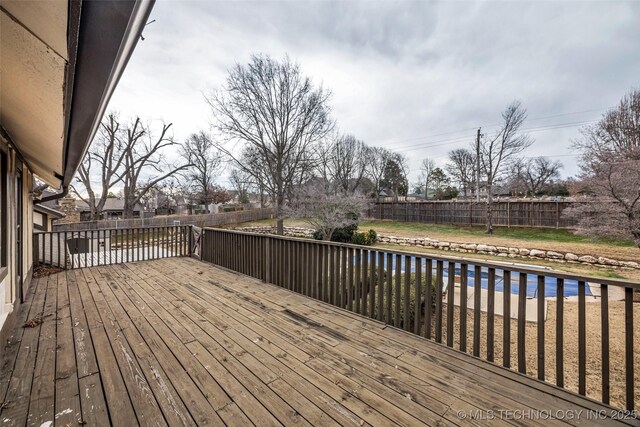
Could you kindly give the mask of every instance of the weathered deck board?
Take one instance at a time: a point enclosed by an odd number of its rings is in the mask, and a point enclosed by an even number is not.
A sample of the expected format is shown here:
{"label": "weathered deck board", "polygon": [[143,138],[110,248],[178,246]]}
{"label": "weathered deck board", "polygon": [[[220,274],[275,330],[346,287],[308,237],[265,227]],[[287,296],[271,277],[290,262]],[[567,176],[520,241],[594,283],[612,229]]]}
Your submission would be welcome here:
{"label": "weathered deck board", "polygon": [[[0,425],[42,425],[50,421],[58,425],[280,425],[475,425],[487,422],[470,417],[489,410],[569,410],[608,409],[604,405],[447,348],[411,334],[283,289],[185,257],[71,270],[33,281],[27,293],[27,300],[18,313],[18,327],[3,354],[0,383]],[[495,419],[491,424],[548,425],[590,425],[586,417],[563,420]],[[27,320],[40,317],[43,321],[30,328],[21,328]],[[293,275],[291,287],[301,287]],[[456,415],[460,410],[469,416],[463,419]]]}

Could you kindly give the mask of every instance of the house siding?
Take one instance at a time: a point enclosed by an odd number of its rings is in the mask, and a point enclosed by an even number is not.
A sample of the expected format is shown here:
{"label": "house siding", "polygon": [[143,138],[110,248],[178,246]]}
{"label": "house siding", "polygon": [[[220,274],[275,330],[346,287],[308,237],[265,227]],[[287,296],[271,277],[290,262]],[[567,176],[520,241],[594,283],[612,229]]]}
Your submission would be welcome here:
{"label": "house siding", "polygon": [[[6,266],[0,267],[0,342],[6,342],[7,336],[13,325],[13,316],[19,304],[20,286],[25,294],[33,272],[33,249],[32,244],[33,222],[33,202],[31,194],[33,183],[33,175],[26,164],[22,162],[15,151],[0,137],[0,148],[7,156],[6,168],[0,172],[6,176],[7,188],[0,189],[7,196],[6,215],[6,224],[0,224],[0,227],[6,228],[6,247],[1,249],[6,252]],[[22,277],[19,284],[17,276],[17,262],[19,258],[16,250],[17,244],[17,233],[18,215],[17,204],[20,197],[22,201],[22,224],[21,233],[22,249],[21,253]],[[20,167],[22,171],[22,192],[18,194],[17,178]]]}

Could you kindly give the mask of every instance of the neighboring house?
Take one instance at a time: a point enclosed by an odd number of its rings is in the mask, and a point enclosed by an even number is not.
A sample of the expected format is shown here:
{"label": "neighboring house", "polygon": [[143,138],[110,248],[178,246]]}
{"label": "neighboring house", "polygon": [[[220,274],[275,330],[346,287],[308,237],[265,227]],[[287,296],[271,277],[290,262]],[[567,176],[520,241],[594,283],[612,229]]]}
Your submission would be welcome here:
{"label": "neighboring house", "polygon": [[[100,1],[61,1],[2,1],[0,9],[0,73],[2,80],[0,87],[0,216],[0,342],[5,343],[8,332],[12,330],[16,311],[23,299],[32,274],[34,222],[45,224],[36,216],[44,211],[53,216],[50,206],[34,208],[34,203],[42,203],[64,197],[102,118],[111,95],[140,37],[153,5],[153,1],[104,0]],[[59,193],[35,201],[32,192],[34,175],[53,188],[60,189]]]}
{"label": "neighboring house", "polygon": [[45,232],[53,230],[53,221],[63,218],[65,216],[63,212],[52,208],[44,204],[34,204],[33,211],[33,226],[35,231],[41,231]]}
{"label": "neighboring house", "polygon": [[[100,218],[104,220],[111,219],[121,219],[124,215],[124,199],[118,198],[108,198],[105,203]],[[76,208],[80,215],[80,221],[87,221],[91,220],[91,211],[88,204],[82,200],[78,200],[76,203]],[[136,204],[134,208],[133,215],[134,218],[139,218],[143,209],[141,204]]]}

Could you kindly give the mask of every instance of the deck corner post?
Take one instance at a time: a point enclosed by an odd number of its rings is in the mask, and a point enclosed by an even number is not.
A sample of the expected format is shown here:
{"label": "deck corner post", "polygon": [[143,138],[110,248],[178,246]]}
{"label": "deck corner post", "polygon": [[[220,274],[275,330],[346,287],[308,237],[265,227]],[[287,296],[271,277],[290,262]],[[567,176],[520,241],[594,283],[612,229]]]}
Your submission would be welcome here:
{"label": "deck corner post", "polygon": [[191,257],[193,256],[193,226],[194,225],[190,224],[188,226],[188,256]]}

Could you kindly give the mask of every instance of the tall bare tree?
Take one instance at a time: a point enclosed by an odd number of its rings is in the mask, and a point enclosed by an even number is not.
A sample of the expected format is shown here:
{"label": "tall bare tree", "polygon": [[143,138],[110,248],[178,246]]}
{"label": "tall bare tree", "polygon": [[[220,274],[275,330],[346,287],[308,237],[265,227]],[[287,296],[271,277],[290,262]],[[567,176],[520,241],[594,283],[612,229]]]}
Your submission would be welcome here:
{"label": "tall bare tree", "polygon": [[[71,186],[74,193],[87,204],[90,210],[92,220],[99,220],[111,189],[123,180],[119,172],[124,163],[123,133],[116,113],[109,113],[101,123],[97,135],[77,172],[76,181],[81,187]],[[95,188],[93,183],[97,176],[100,188]]]}
{"label": "tall bare tree", "polygon": [[220,171],[221,167],[222,155],[217,149],[210,134],[202,130],[197,133],[191,134],[182,146],[180,151],[182,156],[187,163],[191,165],[186,172],[187,179],[188,178],[186,187],[198,204],[209,205],[212,201],[213,197],[210,191],[214,184],[214,180]]}
{"label": "tall bare tree", "polygon": [[529,135],[520,133],[520,129],[527,116],[527,112],[520,101],[513,101],[502,113],[502,125],[492,136],[486,136],[481,139],[479,154],[481,171],[485,177],[487,194],[486,203],[486,234],[493,234],[493,187],[496,181],[508,170],[510,165],[518,159],[518,155],[528,148],[534,142]]}
{"label": "tall bare tree", "polygon": [[473,188],[475,181],[475,156],[469,149],[456,149],[448,152],[448,158],[449,160],[445,166],[446,171],[461,188],[465,197],[469,195],[469,190]]}
{"label": "tall bare tree", "polygon": [[124,197],[124,218],[132,218],[135,205],[139,203],[146,193],[163,180],[191,166],[188,162],[181,165],[167,164],[163,150],[178,145],[169,133],[172,124],[163,124],[159,133],[154,135],[150,127],[143,124],[141,118],[137,117],[125,126],[125,135],[122,147],[124,154],[123,168],[120,174],[124,185],[123,193]]}
{"label": "tall bare tree", "polygon": [[515,178],[523,185],[527,194],[533,196],[539,193],[547,185],[560,178],[560,171],[563,166],[561,162],[551,160],[546,157],[536,157],[534,158],[522,159],[515,164],[514,171]]}
{"label": "tall bare tree", "polygon": [[[320,87],[316,88],[308,77],[303,76],[299,66],[286,58],[282,62],[263,55],[253,55],[248,65],[237,64],[230,72],[223,90],[210,95],[206,99],[212,110],[216,128],[230,143],[239,142],[253,149],[252,154],[261,161],[260,167],[264,169],[264,184],[276,210],[278,234],[283,234],[283,208],[295,185],[305,181],[311,174],[315,165],[314,147],[334,127],[329,115],[330,92]],[[220,148],[239,168],[251,173],[241,160],[237,151],[227,144],[220,144]]]}
{"label": "tall bare tree", "polygon": [[367,163],[368,148],[365,143],[357,139],[352,135],[347,134],[339,137],[334,141],[329,144],[320,151],[320,165],[321,173],[326,181],[331,183],[343,194],[351,194],[359,189],[365,174]]}
{"label": "tall bare tree", "polygon": [[428,199],[428,191],[432,175],[436,167],[435,162],[431,159],[426,158],[422,160],[420,171],[421,171],[420,178],[421,183],[424,183],[424,200]]}
{"label": "tall bare tree", "polygon": [[399,196],[401,195],[406,197],[409,185],[407,178],[409,170],[408,163],[408,159],[403,155],[399,153],[392,153],[386,164],[383,177],[382,186],[392,191],[395,202],[399,201]]}
{"label": "tall bare tree", "polygon": [[380,200],[380,194],[383,189],[383,182],[388,163],[393,158],[393,153],[389,150],[383,147],[374,147],[369,149],[366,156],[367,160],[366,175],[372,183],[374,188],[376,198],[379,203]]}

